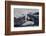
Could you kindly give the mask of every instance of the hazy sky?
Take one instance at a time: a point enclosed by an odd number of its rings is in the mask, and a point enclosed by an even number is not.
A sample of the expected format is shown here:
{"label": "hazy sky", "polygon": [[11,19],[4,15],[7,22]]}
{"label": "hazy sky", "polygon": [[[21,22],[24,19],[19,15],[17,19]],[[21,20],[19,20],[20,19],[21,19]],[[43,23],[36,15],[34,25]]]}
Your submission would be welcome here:
{"label": "hazy sky", "polygon": [[31,13],[31,14],[36,12],[40,12],[39,11],[38,9],[32,9],[20,8],[14,8],[14,17],[18,18],[21,17],[22,17],[26,14]]}

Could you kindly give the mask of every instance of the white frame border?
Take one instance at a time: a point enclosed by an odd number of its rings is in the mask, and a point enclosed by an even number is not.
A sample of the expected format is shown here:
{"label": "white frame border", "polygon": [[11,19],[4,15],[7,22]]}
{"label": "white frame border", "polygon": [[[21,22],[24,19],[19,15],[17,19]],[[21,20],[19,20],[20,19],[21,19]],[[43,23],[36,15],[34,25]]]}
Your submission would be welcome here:
{"label": "white frame border", "polygon": [[[18,5],[11,5],[11,31],[22,31],[33,30],[42,30],[42,7],[40,6],[24,6],[20,5],[22,6]],[[19,28],[14,27],[14,10],[13,9],[15,8],[27,8],[31,9],[29,8],[35,9],[39,9],[39,13],[40,11],[39,16],[39,26],[31,27],[17,27]]]}

